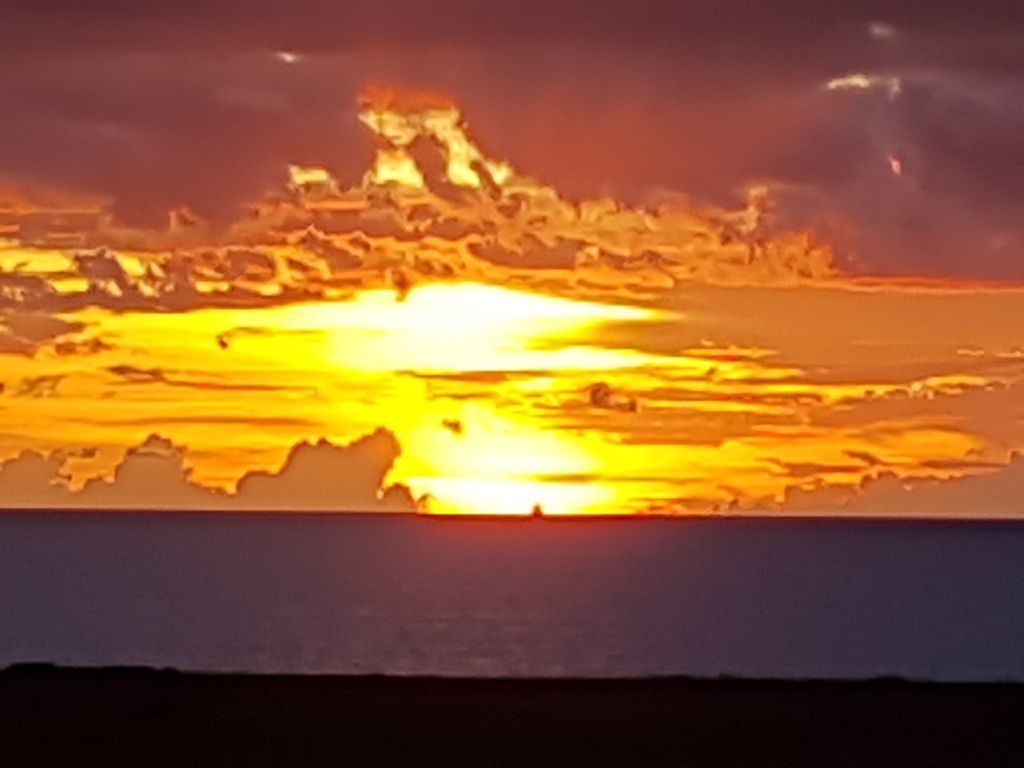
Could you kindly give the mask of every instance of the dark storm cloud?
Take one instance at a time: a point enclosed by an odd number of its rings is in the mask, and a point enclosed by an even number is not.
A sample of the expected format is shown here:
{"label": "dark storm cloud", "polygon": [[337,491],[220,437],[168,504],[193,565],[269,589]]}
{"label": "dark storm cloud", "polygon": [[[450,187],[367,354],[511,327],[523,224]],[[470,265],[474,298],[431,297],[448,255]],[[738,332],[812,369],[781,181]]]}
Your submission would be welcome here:
{"label": "dark storm cloud", "polygon": [[[607,193],[638,201],[661,189],[679,189],[699,199],[726,202],[749,181],[765,181],[776,189],[780,218],[824,228],[858,270],[1024,277],[1022,97],[1024,93],[1024,23],[1018,2],[848,2],[840,6],[806,0],[760,3],[706,0],[686,3],[386,2],[361,5],[332,2],[36,2],[6,2],[0,11],[5,40],[0,62],[11,75],[0,81],[0,179],[63,186],[111,195],[119,218],[154,223],[169,209],[188,203],[209,219],[227,219],[281,178],[287,162],[325,164],[349,182],[359,177],[372,149],[351,112],[356,93],[369,81],[397,81],[447,90],[460,102],[485,148],[576,197]],[[824,91],[827,80],[857,71],[901,80],[901,95]],[[898,157],[906,173],[896,178],[888,156]],[[298,58],[282,61],[277,51],[294,51]]]}
{"label": "dark storm cloud", "polygon": [[[805,219],[832,220],[834,235],[859,267],[874,271],[1009,277],[1024,278],[1024,229],[1020,228],[1024,198],[1024,94],[1024,55],[1017,73],[947,69],[889,70],[899,85],[898,97],[881,92],[828,94],[831,103],[807,122],[804,139],[793,143],[770,174],[793,186],[782,190],[791,221]],[[897,175],[890,166],[890,159],[899,160],[901,173]]]}

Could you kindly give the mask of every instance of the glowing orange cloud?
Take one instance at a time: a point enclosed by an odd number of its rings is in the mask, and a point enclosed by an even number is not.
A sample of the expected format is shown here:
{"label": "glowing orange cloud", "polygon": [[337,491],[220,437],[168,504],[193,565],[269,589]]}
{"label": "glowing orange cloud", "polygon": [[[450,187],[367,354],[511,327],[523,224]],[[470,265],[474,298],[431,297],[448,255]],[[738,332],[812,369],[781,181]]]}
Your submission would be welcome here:
{"label": "glowing orange cloud", "polygon": [[437,91],[421,88],[412,88],[395,84],[374,83],[364,87],[358,98],[359,107],[363,110],[378,112],[384,111],[402,114],[453,110],[458,111],[458,105],[449,97]]}
{"label": "glowing orange cloud", "polygon": [[[377,150],[363,178],[346,182],[324,167],[291,165],[281,189],[253,203],[248,216],[225,227],[210,225],[184,208],[172,213],[164,230],[123,227],[100,207],[14,197],[0,208],[0,432],[0,489],[17,487],[25,504],[140,504],[146,466],[165,480],[159,504],[286,506],[289,493],[303,508],[415,508],[441,513],[528,513],[537,504],[550,514],[762,512],[872,513],[872,491],[885,477],[917,488],[1000,472],[1024,445],[1022,286],[863,277],[848,273],[813,232],[779,229],[767,190],[754,186],[736,210],[701,207],[670,193],[642,207],[611,199],[574,200],[481,149],[456,103],[433,92],[374,85],[361,95],[358,114]],[[347,476],[350,487],[315,503],[291,482],[297,464],[327,472],[314,456],[334,456],[338,445],[385,447]],[[173,440],[174,451],[156,459],[146,437],[156,432]],[[877,87],[879,82],[859,76],[833,84],[839,90]]]}

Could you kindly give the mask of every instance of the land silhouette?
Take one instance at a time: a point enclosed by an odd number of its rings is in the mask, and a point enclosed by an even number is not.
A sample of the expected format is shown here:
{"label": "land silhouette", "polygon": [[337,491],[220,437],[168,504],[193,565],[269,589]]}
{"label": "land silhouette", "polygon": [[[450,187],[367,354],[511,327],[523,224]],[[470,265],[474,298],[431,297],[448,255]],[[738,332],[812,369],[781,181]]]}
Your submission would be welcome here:
{"label": "land silhouette", "polygon": [[1012,765],[1024,750],[1019,714],[1024,706],[1024,685],[928,684],[886,679],[862,682],[668,678],[641,680],[547,680],[201,675],[143,669],[61,669],[45,666],[18,666],[0,674],[0,763],[11,766],[56,764],[219,765],[572,765],[717,766]]}

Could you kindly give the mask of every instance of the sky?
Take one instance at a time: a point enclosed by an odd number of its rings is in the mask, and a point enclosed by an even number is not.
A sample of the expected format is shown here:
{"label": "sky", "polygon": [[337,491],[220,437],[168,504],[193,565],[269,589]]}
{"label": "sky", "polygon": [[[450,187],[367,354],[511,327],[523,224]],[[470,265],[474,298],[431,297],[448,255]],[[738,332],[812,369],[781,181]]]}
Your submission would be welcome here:
{"label": "sky", "polygon": [[811,2],[555,3],[384,2],[359,10],[328,2],[5,2],[0,162],[0,504],[7,507],[346,509],[456,513],[675,514],[739,513],[1013,517],[1024,482],[1024,143],[1024,20],[1016,3],[845,3],[841,9]]}

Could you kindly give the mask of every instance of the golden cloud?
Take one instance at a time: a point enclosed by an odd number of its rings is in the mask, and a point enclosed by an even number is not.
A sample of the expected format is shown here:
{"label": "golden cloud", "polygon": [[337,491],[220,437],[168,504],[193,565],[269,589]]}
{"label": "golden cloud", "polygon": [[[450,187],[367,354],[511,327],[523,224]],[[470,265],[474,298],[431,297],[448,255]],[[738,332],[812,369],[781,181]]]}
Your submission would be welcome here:
{"label": "golden cloud", "polygon": [[[119,224],[102,205],[47,196],[1,198],[0,321],[0,456],[14,457],[0,477],[27,506],[139,506],[411,509],[413,498],[430,497],[431,511],[511,512],[650,513],[832,509],[830,498],[886,504],[890,496],[868,491],[885,478],[916,487],[994,472],[1024,443],[1024,288],[1018,285],[861,276],[842,270],[833,252],[810,231],[780,229],[766,189],[751,186],[745,204],[734,210],[698,205],[668,194],[643,206],[612,199],[574,200],[481,149],[456,103],[441,94],[375,85],[361,96],[358,116],[376,147],[371,167],[349,184],[324,167],[292,165],[282,188],[252,203],[248,215],[227,225],[211,225],[184,208],[170,213],[167,228],[144,231]],[[884,85],[865,76],[835,83],[838,90]],[[93,451],[88,458],[69,452],[69,436]],[[143,441],[153,431],[173,439],[175,445]]]}
{"label": "golden cloud", "polygon": [[147,231],[119,226],[101,206],[40,206],[18,201],[0,209],[9,237],[0,244],[0,306],[67,310],[89,306],[142,309],[269,304],[348,297],[354,288],[387,284],[398,273],[410,280],[473,279],[528,285],[540,283],[645,290],[695,280],[734,284],[772,284],[829,278],[837,274],[831,252],[808,232],[776,232],[765,191],[753,188],[746,206],[735,211],[695,207],[671,198],[645,209],[608,199],[568,201],[551,187],[519,173],[509,163],[489,157],[477,146],[459,109],[449,100],[435,93],[377,86],[364,92],[358,119],[372,131],[378,147],[374,164],[359,183],[346,187],[325,168],[292,166],[284,190],[252,204],[250,217],[215,230],[186,209],[170,212],[167,229]]}

